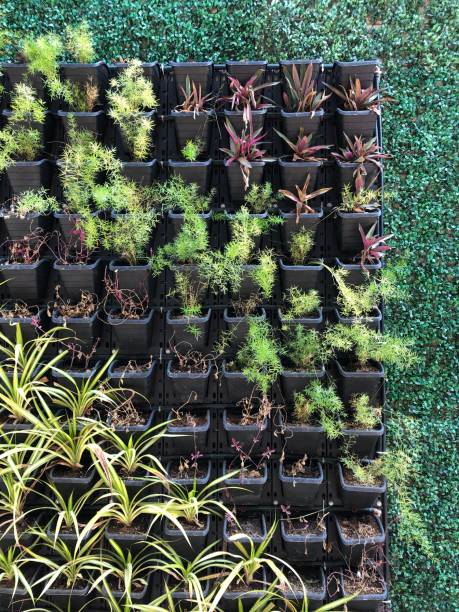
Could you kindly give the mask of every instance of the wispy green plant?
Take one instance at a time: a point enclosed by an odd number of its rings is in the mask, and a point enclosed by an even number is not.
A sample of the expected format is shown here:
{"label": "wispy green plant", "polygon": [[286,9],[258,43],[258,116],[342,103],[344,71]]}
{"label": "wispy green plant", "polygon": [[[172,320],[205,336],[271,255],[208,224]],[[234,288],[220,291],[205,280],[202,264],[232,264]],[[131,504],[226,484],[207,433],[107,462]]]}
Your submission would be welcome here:
{"label": "wispy green plant", "polygon": [[204,149],[204,143],[199,139],[192,140],[188,140],[183,148],[182,147],[181,153],[184,159],[189,162],[195,162],[200,156]]}
{"label": "wispy green plant", "polygon": [[321,334],[316,329],[307,329],[303,326],[299,324],[287,333],[283,347],[284,354],[287,355],[294,367],[307,371],[315,370],[319,366],[328,361],[331,352],[322,342]]}
{"label": "wispy green plant", "polygon": [[302,227],[291,235],[289,245],[290,256],[293,264],[298,266],[305,265],[309,254],[312,249],[314,242],[313,234],[306,228]]}
{"label": "wispy green plant", "polygon": [[318,422],[323,428],[326,434],[329,439],[336,439],[341,435],[342,427],[342,420],[345,416],[344,406],[340,398],[335,389],[331,386],[326,386],[317,380],[308,385],[301,393],[295,393],[294,400],[294,415],[296,422],[307,425],[313,425]]}
{"label": "wispy green plant", "polygon": [[244,197],[244,204],[250,212],[259,214],[272,210],[275,205],[279,200],[278,195],[273,192],[271,183],[267,182],[260,184],[252,184]]}
{"label": "wispy green plant", "polygon": [[50,196],[46,190],[42,187],[39,188],[25,191],[12,199],[9,208],[9,212],[23,218],[31,214],[46,215],[59,210],[59,205],[57,200],[54,196]]}
{"label": "wispy green plant", "polygon": [[285,291],[283,301],[287,308],[282,313],[283,317],[286,321],[308,317],[317,311],[321,302],[318,291],[313,289],[306,292],[293,285]]}
{"label": "wispy green plant", "polygon": [[363,429],[373,429],[379,425],[381,417],[381,407],[371,405],[369,396],[366,394],[355,394],[351,400],[351,406],[352,412],[351,417],[348,423],[348,427],[355,427]]}
{"label": "wispy green plant", "polygon": [[66,26],[66,49],[74,60],[79,63],[89,63],[93,61],[95,56],[95,51],[89,26],[87,22],[85,20],[76,26]]}

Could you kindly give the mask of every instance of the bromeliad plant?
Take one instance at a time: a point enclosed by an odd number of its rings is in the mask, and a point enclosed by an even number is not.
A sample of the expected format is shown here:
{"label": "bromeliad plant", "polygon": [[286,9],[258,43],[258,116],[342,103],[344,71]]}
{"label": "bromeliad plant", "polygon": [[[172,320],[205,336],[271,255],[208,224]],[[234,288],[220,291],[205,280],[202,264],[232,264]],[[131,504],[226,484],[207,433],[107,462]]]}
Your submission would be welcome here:
{"label": "bromeliad plant", "polygon": [[252,111],[265,109],[272,105],[268,102],[262,102],[262,98],[261,91],[268,87],[272,87],[278,84],[279,82],[266,83],[254,85],[263,73],[260,69],[248,79],[243,86],[238,79],[228,74],[228,83],[230,91],[230,95],[219,98],[219,102],[228,103],[231,110],[242,111],[243,115],[243,120],[246,127],[252,124]]}
{"label": "bromeliad plant", "polygon": [[345,110],[352,111],[360,111],[369,110],[380,115],[380,104],[387,102],[392,102],[395,100],[388,96],[381,96],[380,91],[372,86],[363,89],[360,81],[357,77],[354,81],[351,77],[348,90],[342,85],[336,87],[329,84],[325,84],[328,88],[344,102],[343,106]]}
{"label": "bromeliad plant", "polygon": [[307,203],[315,198],[330,191],[333,187],[323,187],[308,194],[308,190],[311,179],[311,175],[309,173],[302,188],[296,186],[297,193],[295,194],[287,190],[281,189],[280,188],[279,193],[288,199],[292,200],[296,206],[296,223],[298,224],[300,220],[300,215],[306,213],[315,213],[314,209]]}
{"label": "bromeliad plant", "polygon": [[380,160],[391,158],[391,155],[382,153],[381,149],[376,143],[376,138],[372,138],[368,140],[363,139],[361,136],[355,135],[352,140],[345,133],[344,136],[347,146],[343,148],[338,152],[332,152],[331,154],[334,158],[343,162],[360,164],[355,172],[361,171],[365,175],[365,169],[363,164],[368,163],[375,165],[380,172],[382,168]]}
{"label": "bromeliad plant", "polygon": [[192,82],[187,74],[185,82],[185,88],[180,87],[183,98],[183,102],[175,107],[175,112],[193,112],[194,117],[206,111],[213,97],[211,93],[203,96],[202,93],[202,87],[200,83],[198,87],[193,80]]}
{"label": "bromeliad plant", "polygon": [[330,439],[335,439],[341,436],[342,432],[342,419],[345,418],[345,411],[344,406],[340,398],[335,389],[331,386],[326,386],[316,379],[300,393],[295,393],[293,414],[296,423],[312,426],[318,423],[324,429],[326,436]]}
{"label": "bromeliad plant", "polygon": [[354,178],[354,188],[349,184],[345,184],[341,193],[341,201],[337,208],[339,210],[346,213],[353,213],[370,212],[375,210],[380,207],[381,189],[372,189],[371,186],[375,179],[365,187],[365,176],[357,167]]}
{"label": "bromeliad plant", "polygon": [[325,158],[315,157],[317,152],[330,149],[333,145],[318,145],[312,146],[313,134],[308,135],[304,133],[304,129],[301,128],[295,143],[288,139],[286,135],[274,128],[274,130],[279,136],[288,146],[291,151],[292,161],[311,162],[323,161]]}
{"label": "bromeliad plant", "polygon": [[110,108],[109,114],[120,129],[128,150],[134,160],[141,161],[147,158],[151,149],[154,124],[151,117],[147,115],[145,111],[154,110],[158,105],[152,82],[144,76],[140,61],[134,60],[111,81],[107,96]]}
{"label": "bromeliad plant", "polygon": [[377,226],[376,222],[368,231],[366,235],[361,225],[359,225],[359,230],[363,245],[360,255],[360,264],[363,270],[366,271],[365,265],[370,264],[371,265],[380,262],[388,251],[392,249],[392,247],[386,244],[387,240],[393,237],[393,234],[382,236],[375,235],[375,231]]}
{"label": "bromeliad plant", "polygon": [[307,67],[301,66],[299,73],[296,64],[292,64],[291,73],[286,65],[283,69],[283,74],[285,81],[283,96],[283,100],[285,107],[288,112],[314,112],[320,109],[331,95],[324,92],[318,92],[315,87],[313,76],[313,64],[309,64]]}

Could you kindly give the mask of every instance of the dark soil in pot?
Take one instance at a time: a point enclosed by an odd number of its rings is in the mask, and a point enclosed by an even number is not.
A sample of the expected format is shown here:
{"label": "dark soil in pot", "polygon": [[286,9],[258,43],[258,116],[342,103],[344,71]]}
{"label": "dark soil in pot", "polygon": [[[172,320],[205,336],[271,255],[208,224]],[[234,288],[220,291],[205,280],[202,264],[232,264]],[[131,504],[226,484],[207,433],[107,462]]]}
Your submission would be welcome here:
{"label": "dark soil in pot", "polygon": [[307,177],[310,174],[310,191],[314,190],[316,185],[318,173],[323,162],[314,162],[290,161],[279,159],[278,162],[280,169],[282,190],[283,188],[293,193],[296,193],[296,186],[303,186]]}
{"label": "dark soil in pot", "polygon": [[281,286],[283,291],[285,291],[293,286],[307,292],[312,289],[320,290],[321,282],[323,274],[324,268],[323,264],[297,265],[292,265],[289,259],[285,258],[279,258],[279,269]]}
{"label": "dark soil in pot", "polygon": [[282,520],[280,525],[283,548],[287,558],[295,558],[310,562],[319,561],[323,559],[325,552],[325,547],[327,539],[327,530],[324,522],[320,522],[317,518],[312,517],[303,519],[296,519]]}
{"label": "dark soil in pot", "polygon": [[356,255],[362,250],[362,240],[359,229],[360,225],[366,234],[374,224],[378,222],[381,216],[381,211],[377,210],[372,212],[358,213],[349,213],[337,211],[337,235],[339,247],[342,251]]}
{"label": "dark soil in pot", "polygon": [[234,612],[240,610],[240,605],[242,605],[244,610],[248,610],[255,604],[257,600],[262,598],[264,595],[268,586],[267,577],[264,568],[255,578],[251,585],[247,585],[244,583],[234,581],[229,587],[223,595],[221,601],[222,607],[225,611]]}
{"label": "dark soil in pot", "polygon": [[296,328],[299,325],[305,329],[313,329],[320,331],[324,325],[323,308],[319,307],[316,311],[310,313],[307,317],[287,319],[283,314],[280,308],[277,311],[280,326],[283,332],[293,332]]}
{"label": "dark soil in pot", "polygon": [[298,222],[296,212],[288,211],[280,211],[280,214],[283,220],[283,224],[281,226],[281,234],[284,252],[286,252],[292,234],[298,232],[302,227],[309,231],[312,235],[314,237],[316,233],[317,227],[323,217],[323,210],[321,206],[315,213],[302,213],[299,215]]}
{"label": "dark soil in pot", "polygon": [[345,134],[349,137],[360,136],[367,140],[374,137],[376,132],[377,114],[371,110],[355,111],[350,111],[337,108],[338,118],[338,133]]}
{"label": "dark soil in pot", "polygon": [[185,146],[188,141],[201,141],[204,145],[203,151],[207,151],[209,147],[209,134],[213,113],[208,111],[202,111],[198,114],[191,112],[172,111],[171,114],[174,120],[176,132],[176,138],[178,150],[177,153],[179,154]]}
{"label": "dark soil in pot", "polygon": [[148,186],[152,184],[158,173],[158,167],[157,160],[154,159],[150,161],[123,161],[121,164],[121,172],[124,177],[140,185]]}
{"label": "dark soil in pot", "polygon": [[[249,316],[237,316],[233,309],[229,308],[225,308],[223,314],[223,321],[225,326],[225,330],[231,334],[230,336],[229,343],[231,348],[236,348],[240,346],[247,336],[249,324]],[[266,312],[264,308],[262,308],[256,311],[255,316],[258,316],[263,319],[266,319]]]}
{"label": "dark soil in pot", "polygon": [[282,131],[290,141],[295,142],[300,131],[303,130],[304,134],[316,134],[318,131],[324,115],[324,110],[320,109],[314,112],[288,112],[281,108]]}
{"label": "dark soil in pot", "polygon": [[[224,164],[226,171],[231,202],[242,202],[247,192],[245,188],[241,169],[239,163],[235,162],[229,165],[227,160],[225,160]],[[262,183],[265,162],[261,161],[262,162],[251,162],[251,167],[249,181],[249,185],[258,184]]]}
{"label": "dark soil in pot", "polygon": [[374,308],[371,314],[367,316],[359,317],[346,317],[342,316],[338,309],[334,309],[336,320],[337,318],[338,323],[348,326],[358,323],[364,325],[369,328],[375,331],[380,331],[382,320],[382,313],[378,308]]}
{"label": "dark soil in pot", "polygon": [[187,535],[189,542],[187,542],[182,532],[172,523],[166,521],[163,529],[164,539],[173,545],[175,551],[184,558],[190,561],[194,560],[199,553],[207,546],[208,542],[211,520],[210,514],[203,517],[198,526],[196,523],[188,523],[182,519],[178,519]]}
{"label": "dark soil in pot", "polygon": [[226,517],[224,518],[223,529],[223,541],[226,545],[226,550],[231,554],[238,554],[238,550],[234,543],[230,541],[230,537],[242,533],[245,537],[239,540],[246,546],[251,539],[256,546],[265,540],[268,532],[265,515],[262,513],[255,515],[250,515],[241,517],[237,517],[237,522],[230,520]]}
{"label": "dark soil in pot", "polygon": [[366,272],[363,270],[361,265],[350,260],[336,258],[335,261],[336,266],[341,269],[345,269],[348,273],[346,279],[346,283],[359,286],[367,282],[368,278],[379,271],[382,266],[381,262],[374,264],[365,265]]}
{"label": "dark soil in pot", "polygon": [[51,321],[54,326],[65,326],[68,330],[68,332],[63,331],[59,333],[60,337],[68,337],[69,333],[74,336],[69,341],[73,344],[78,345],[84,352],[88,353],[100,337],[101,333],[101,321],[99,317],[99,310],[90,316],[74,317],[62,317],[56,309],[52,315]]}
{"label": "dark soil in pot", "polygon": [[130,551],[134,555],[144,548],[144,543],[154,532],[155,526],[151,524],[151,518],[147,516],[141,516],[132,523],[132,525],[124,526],[112,520],[105,529],[105,539],[115,541],[121,548],[125,552]]}
{"label": "dark soil in pot", "polygon": [[[237,487],[233,489],[228,489],[228,495],[237,505],[251,505],[259,503],[262,498],[265,486],[268,480],[268,468],[265,463],[258,469],[254,469],[248,468],[240,474],[224,480],[224,486],[229,487]],[[238,468],[229,464],[225,460],[222,473],[226,474]]]}
{"label": "dark soil in pot", "polygon": [[[134,404],[143,404],[146,400],[148,401],[152,398],[155,371],[157,363],[156,360],[146,360],[148,361],[138,360],[124,361],[116,360],[110,366],[108,370],[108,380],[112,386],[126,389],[126,393],[132,400]],[[132,395],[131,391],[135,391],[136,395]]]}
{"label": "dark soil in pot", "polygon": [[40,302],[46,294],[48,283],[48,279],[51,261],[47,259],[42,259],[32,264],[10,264],[3,262],[0,263],[0,276],[1,280],[6,281],[5,288],[11,298],[32,302]]}
{"label": "dark soil in pot", "polygon": [[379,404],[379,396],[384,380],[384,370],[381,364],[374,362],[365,370],[358,370],[356,364],[345,362],[335,361],[338,372],[338,386],[341,398],[345,404],[349,404],[353,395],[365,393],[369,396],[371,405],[375,405]]}
{"label": "dark soil in pot", "polygon": [[260,419],[256,417],[252,418],[242,415],[241,409],[225,409],[223,412],[223,427],[225,439],[222,440],[223,448],[226,452],[234,452],[232,448],[233,440],[237,441],[245,452],[261,452],[270,444],[270,431],[268,418]]}
{"label": "dark soil in pot", "polygon": [[212,164],[212,160],[210,159],[203,161],[188,162],[184,161],[176,161],[169,159],[168,164],[169,171],[175,176],[181,176],[186,183],[194,183],[198,185],[200,194],[206,193],[208,191],[210,184]]}
{"label": "dark soil in pot", "polygon": [[88,291],[93,294],[100,295],[102,282],[103,268],[103,263],[101,259],[97,259],[89,264],[64,264],[54,261],[53,268],[58,272],[60,282],[64,290],[66,296],[71,300],[76,302],[80,300],[82,290]]}
{"label": "dark soil in pot", "polygon": [[254,383],[248,381],[245,375],[241,372],[234,369],[235,365],[231,362],[224,360],[222,364],[221,377],[221,388],[224,403],[236,403],[245,398],[249,398],[256,394],[256,392]]}
{"label": "dark soil in pot", "polygon": [[184,371],[177,368],[178,364],[169,360],[167,367],[166,374],[167,380],[166,385],[168,385],[172,393],[171,394],[176,402],[185,403],[203,403],[208,393],[208,389],[210,377],[211,367],[210,362],[206,362],[206,370],[201,369],[190,371]]}
{"label": "dark soil in pot", "polygon": [[363,578],[347,570],[340,573],[340,584],[342,596],[349,596],[352,594],[359,593],[348,603],[349,611],[360,610],[366,612],[376,612],[380,610],[380,606],[383,601],[387,600],[388,594],[387,586],[383,579],[376,576],[367,577]]}
{"label": "dark soil in pot", "polygon": [[289,504],[299,506],[316,505],[320,495],[320,489],[324,479],[322,467],[320,463],[314,461],[310,462],[298,461],[295,462],[287,458],[284,462],[279,464],[279,477],[281,485],[282,494],[282,498],[285,504]]}
{"label": "dark soil in pot", "polygon": [[148,295],[152,295],[153,291],[154,280],[151,273],[150,265],[145,261],[139,262],[135,265],[131,265],[124,261],[117,259],[109,263],[109,270],[117,279],[119,289],[133,291],[139,296]]}
{"label": "dark soil in pot", "polygon": [[59,110],[57,114],[63,124],[65,137],[70,131],[70,122],[69,117],[71,116],[75,121],[77,130],[79,131],[83,130],[88,131],[95,135],[99,140],[103,141],[105,132],[106,122],[106,113],[102,110],[96,110],[92,112],[70,112]]}
{"label": "dark soil in pot", "polygon": [[380,440],[384,433],[384,426],[381,422],[377,428],[368,430],[366,429],[346,428],[342,430],[343,436],[343,443],[349,451],[361,458],[372,458],[374,457]]}
{"label": "dark soil in pot", "polygon": [[317,366],[317,369],[309,371],[290,369],[293,367],[289,364],[286,364],[285,369],[281,372],[280,379],[282,392],[284,399],[288,404],[293,402],[295,393],[303,391],[309,384],[315,380],[324,380],[326,373],[324,366]]}
{"label": "dark soil in pot", "polygon": [[[139,580],[135,581],[131,581],[129,596],[132,605],[136,605],[147,604],[150,598],[150,589],[151,585],[150,574],[143,577],[147,581],[143,583]],[[122,602],[127,606],[126,588],[124,584],[120,584],[120,581],[110,575],[107,579],[111,594],[117,602]],[[104,585],[102,588],[102,593],[106,594]]]}
{"label": "dark soil in pot", "polygon": [[48,476],[52,483],[56,486],[63,497],[67,499],[73,494],[73,501],[75,502],[94,485],[96,477],[96,472],[94,467],[87,469],[70,470],[61,466],[55,466],[50,471]]}
{"label": "dark soil in pot", "polygon": [[358,566],[364,553],[366,559],[373,559],[385,541],[385,534],[383,526],[379,518],[369,513],[360,513],[358,514],[344,515],[338,514],[333,517],[336,525],[338,536],[338,544],[343,557],[348,564],[353,567]]}
{"label": "dark soil in pot", "polygon": [[154,310],[150,309],[144,314],[138,318],[124,318],[120,316],[119,310],[113,309],[107,317],[107,322],[110,326],[112,331],[112,336],[120,353],[148,354],[151,344]]}
{"label": "dark soil in pot", "polygon": [[189,488],[193,487],[196,483],[198,489],[203,487],[210,482],[211,474],[211,460],[199,460],[197,463],[197,467],[191,467],[187,468],[182,461],[172,461],[168,462],[166,469],[170,482]]}
{"label": "dark soil in pot", "polygon": [[301,581],[291,572],[287,572],[287,577],[293,590],[283,589],[283,594],[286,599],[295,605],[304,600],[304,592],[303,588],[305,588],[307,593],[307,611],[316,610],[324,604],[327,595],[326,586],[326,581],[323,569],[319,567],[301,567],[297,568]]}
{"label": "dark soil in pot", "polygon": [[48,188],[51,180],[51,167],[49,161],[45,159],[41,159],[36,161],[17,161],[7,168],[6,171],[11,188],[14,194],[19,195],[25,191],[37,189],[41,187]]}
{"label": "dark soil in pot", "polygon": [[0,312],[0,330],[8,339],[15,341],[16,335],[16,325],[20,325],[22,337],[24,342],[27,342],[38,337],[40,330],[46,330],[48,327],[48,321],[49,321],[46,310],[43,308],[40,309],[34,308],[31,309],[30,316],[5,316],[5,311]]}
{"label": "dark soil in pot", "polygon": [[130,438],[135,439],[139,437],[152,428],[156,412],[156,410],[146,406],[125,409],[121,406],[110,410],[107,421],[109,426],[115,431],[120,438],[127,442]]}
{"label": "dark soil in pot", "polygon": [[68,612],[78,612],[83,609],[89,598],[90,583],[85,583],[84,579],[78,580],[71,589],[67,588],[66,583],[64,578],[60,579],[58,578],[46,592],[46,597],[49,598],[58,609]]}
{"label": "dark soil in pot", "polygon": [[386,481],[382,477],[378,482],[373,485],[367,485],[363,484],[355,478],[352,472],[338,463],[337,467],[339,478],[339,488],[340,496],[344,505],[351,508],[368,508],[373,506],[378,498],[384,494],[386,490]]}
{"label": "dark soil in pot", "polygon": [[178,419],[176,413],[170,411],[166,421],[173,421],[167,425],[167,433],[178,436],[164,440],[170,455],[189,455],[197,449],[202,449],[207,448],[210,429],[210,410],[202,412],[194,411],[189,411],[185,408],[180,411]]}
{"label": "dark soil in pot", "polygon": [[166,323],[167,327],[166,336],[166,344],[169,346],[176,346],[181,353],[191,350],[201,350],[208,345],[211,316],[211,309],[203,310],[203,316],[199,316],[188,317],[181,315],[179,311],[175,310],[168,310],[166,316]]}

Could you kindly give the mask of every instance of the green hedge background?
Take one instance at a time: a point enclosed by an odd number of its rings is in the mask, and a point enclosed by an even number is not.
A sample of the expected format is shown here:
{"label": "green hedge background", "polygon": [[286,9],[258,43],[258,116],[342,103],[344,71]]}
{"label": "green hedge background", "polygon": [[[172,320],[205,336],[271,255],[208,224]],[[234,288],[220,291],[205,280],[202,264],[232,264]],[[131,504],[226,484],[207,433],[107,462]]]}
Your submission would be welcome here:
{"label": "green hedge background", "polygon": [[393,448],[401,448],[410,455],[416,472],[409,491],[415,513],[406,521],[400,521],[400,515],[407,512],[402,498],[395,493],[390,497],[392,596],[395,610],[417,612],[459,610],[459,589],[455,575],[459,562],[458,490],[457,405],[458,360],[452,340],[457,329],[453,286],[456,261],[454,250],[454,213],[459,197],[455,168],[458,118],[457,73],[453,64],[454,40],[458,39],[457,5],[449,0],[315,0],[239,0],[235,2],[224,0],[79,0],[4,0],[0,4],[0,29],[10,32],[16,41],[27,35],[63,30],[66,24],[87,20],[92,30],[100,57],[110,60],[118,56],[164,61],[173,60],[278,59],[323,57],[324,61],[379,58],[383,65],[383,85],[399,102],[385,109],[383,126],[386,149],[395,156],[386,166],[386,189],[392,192],[391,203],[387,205],[386,228],[394,233],[398,254],[405,264],[399,276],[405,297],[387,310],[387,329],[415,339],[420,362],[410,373],[398,375],[389,371],[389,440]]}

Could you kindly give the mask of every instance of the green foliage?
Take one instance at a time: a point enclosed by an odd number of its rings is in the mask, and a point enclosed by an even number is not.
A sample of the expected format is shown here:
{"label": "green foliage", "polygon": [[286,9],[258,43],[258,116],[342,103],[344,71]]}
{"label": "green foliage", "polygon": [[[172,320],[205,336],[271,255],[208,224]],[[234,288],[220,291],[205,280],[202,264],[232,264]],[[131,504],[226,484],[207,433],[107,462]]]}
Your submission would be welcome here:
{"label": "green foliage", "polygon": [[294,400],[294,416],[297,423],[308,425],[320,424],[329,439],[335,439],[339,437],[342,429],[341,420],[345,414],[344,407],[340,398],[335,389],[331,386],[323,386],[320,381],[315,380],[300,393],[295,393]]}
{"label": "green foliage", "polygon": [[313,246],[314,242],[312,233],[303,227],[292,234],[290,240],[289,245],[290,255],[294,265],[304,265]]}
{"label": "green foliage", "polygon": [[296,368],[307,371],[312,371],[329,359],[330,351],[323,345],[320,333],[313,329],[307,329],[301,325],[296,325],[287,336],[284,346],[284,352],[295,367]]}
{"label": "green foliage", "polygon": [[193,281],[192,277],[185,272],[175,272],[175,278],[174,295],[178,298],[180,305],[180,310],[185,317],[199,317],[202,313],[201,301],[203,296],[204,291],[207,285],[199,280]]}
{"label": "green foliage", "polygon": [[63,45],[60,37],[54,34],[49,34],[40,36],[35,39],[31,37],[25,40],[23,48],[23,53],[28,65],[29,71],[33,74],[41,74],[47,80],[53,80],[58,78],[58,62],[63,50]]}
{"label": "green foliage", "polygon": [[277,343],[272,329],[268,322],[259,318],[251,317],[249,320],[249,327],[248,334],[244,343],[237,353],[236,360],[243,373],[249,381],[255,383],[259,391],[265,396],[268,392],[270,387],[275,381],[283,369],[280,357],[280,348]]}
{"label": "green foliage", "polygon": [[152,197],[157,206],[161,207],[163,213],[170,211],[181,213],[203,213],[209,211],[211,204],[212,194],[200,194],[198,186],[194,183],[188,183],[184,181],[182,177],[177,175],[172,177],[166,182],[158,182],[152,188]]}
{"label": "green foliage", "polygon": [[354,353],[360,368],[366,369],[370,361],[382,362],[385,364],[395,366],[402,370],[412,367],[416,362],[416,355],[411,351],[412,341],[377,332],[358,322],[351,325],[336,324],[329,327],[325,332],[327,345],[336,352]]}
{"label": "green foliage", "polygon": [[287,321],[295,319],[304,318],[309,316],[316,312],[320,305],[321,301],[317,290],[312,289],[307,292],[304,291],[295,286],[291,286],[284,294],[283,302],[287,308],[282,314],[284,319]]}
{"label": "green foliage", "polygon": [[244,197],[244,203],[251,213],[262,213],[271,210],[278,200],[278,195],[273,193],[271,183],[266,182],[261,184],[252,184]]}
{"label": "green foliage", "polygon": [[154,109],[159,105],[155,95],[152,82],[145,77],[139,61],[133,61],[112,80],[107,95],[110,107],[109,114],[119,126],[130,153],[135,160],[142,160],[148,157],[151,148],[154,123],[151,117],[145,116],[145,111]]}
{"label": "green foliage", "polygon": [[11,98],[11,108],[12,114],[9,119],[8,124],[10,126],[18,127],[18,124],[31,121],[41,124],[44,124],[46,108],[44,101],[37,99],[35,90],[26,83],[17,83],[14,88]]}
{"label": "green foliage", "polygon": [[369,396],[366,394],[357,394],[351,399],[352,417],[348,424],[348,427],[353,428],[357,428],[370,430],[376,427],[380,423],[381,411],[380,407],[371,406]]}
{"label": "green foliage", "polygon": [[11,202],[10,211],[20,217],[24,217],[32,213],[36,213],[43,215],[59,211],[59,204],[54,196],[49,196],[46,190],[42,187],[37,189],[24,191]]}
{"label": "green foliage", "polygon": [[193,140],[188,140],[183,148],[182,147],[181,153],[184,159],[189,162],[195,162],[204,149],[204,145],[202,141],[198,139]]}
{"label": "green foliage", "polygon": [[261,292],[266,299],[270,299],[274,288],[276,277],[277,266],[274,251],[265,249],[260,253],[258,265],[252,270],[251,274],[252,278],[261,291]]}
{"label": "green foliage", "polygon": [[337,208],[341,211],[349,213],[352,212],[366,212],[375,210],[381,206],[381,191],[378,189],[363,189],[357,192],[354,192],[350,184],[345,184],[341,193],[341,201]]}
{"label": "green foliage", "polygon": [[67,26],[66,31],[66,48],[76,63],[89,63],[93,61],[95,57],[95,52],[92,39],[92,36],[87,22],[85,21],[76,26]]}

